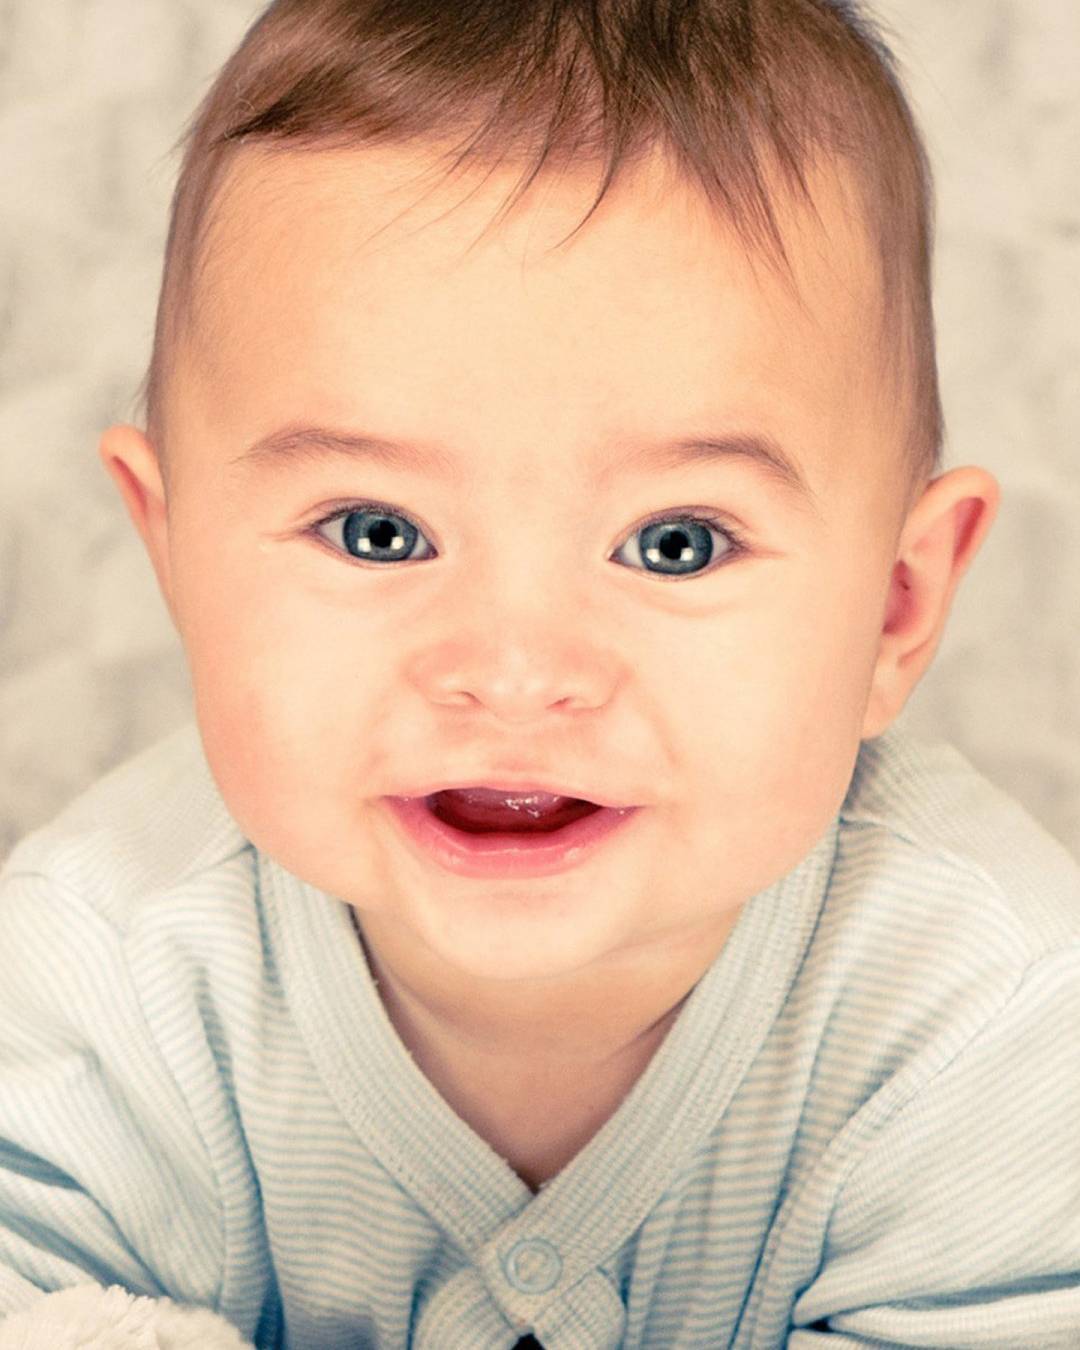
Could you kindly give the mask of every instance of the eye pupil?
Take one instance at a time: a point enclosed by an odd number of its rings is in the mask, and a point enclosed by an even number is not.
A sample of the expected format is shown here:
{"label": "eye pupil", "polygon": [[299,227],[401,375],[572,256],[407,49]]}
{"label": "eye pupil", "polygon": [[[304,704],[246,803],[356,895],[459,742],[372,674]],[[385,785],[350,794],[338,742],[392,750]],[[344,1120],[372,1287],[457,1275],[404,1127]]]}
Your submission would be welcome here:
{"label": "eye pupil", "polygon": [[394,542],[397,532],[388,520],[382,518],[368,533],[369,537],[374,546],[382,548],[390,547]]}
{"label": "eye pupil", "polygon": [[666,557],[674,561],[681,561],[689,542],[685,531],[680,529],[669,531],[664,535],[661,550]]}

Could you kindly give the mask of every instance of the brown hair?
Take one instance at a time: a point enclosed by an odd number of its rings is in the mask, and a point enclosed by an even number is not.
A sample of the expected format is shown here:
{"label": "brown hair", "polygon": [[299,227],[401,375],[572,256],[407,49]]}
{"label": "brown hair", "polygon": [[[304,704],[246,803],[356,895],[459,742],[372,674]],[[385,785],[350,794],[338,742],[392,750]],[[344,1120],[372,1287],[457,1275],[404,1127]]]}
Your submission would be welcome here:
{"label": "brown hair", "polygon": [[186,147],[173,201],[151,366],[139,392],[150,438],[168,472],[164,398],[171,356],[203,301],[198,284],[209,223],[230,163],[240,147],[311,149],[426,143],[464,145],[448,172],[465,162],[492,165],[509,154],[518,161],[535,152],[534,162],[498,215],[508,212],[544,166],[606,163],[606,174],[594,203],[572,234],[584,226],[622,165],[633,164],[659,142],[751,247],[776,263],[787,263],[765,171],[777,167],[786,186],[812,206],[807,182],[810,165],[823,156],[844,162],[856,182],[881,271],[882,333],[910,405],[904,452],[910,500],[940,466],[943,427],[937,376],[931,292],[932,186],[926,155],[885,41],[854,0],[275,0],[258,17],[221,71],[173,151]]}

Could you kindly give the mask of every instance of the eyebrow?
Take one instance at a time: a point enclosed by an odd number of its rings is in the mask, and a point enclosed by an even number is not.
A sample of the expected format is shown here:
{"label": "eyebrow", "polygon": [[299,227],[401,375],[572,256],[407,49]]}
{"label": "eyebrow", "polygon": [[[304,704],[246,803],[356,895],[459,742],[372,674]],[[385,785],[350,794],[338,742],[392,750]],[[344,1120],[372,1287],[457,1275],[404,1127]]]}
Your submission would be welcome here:
{"label": "eyebrow", "polygon": [[[229,463],[238,467],[280,469],[337,458],[360,459],[402,469],[424,471],[448,482],[458,475],[459,467],[452,455],[439,444],[411,442],[321,426],[291,424],[263,436]],[[616,472],[663,471],[692,464],[740,461],[753,465],[757,472],[815,511],[819,511],[818,498],[796,462],[769,433],[736,433],[719,435],[681,437],[623,447],[601,471],[604,479]]]}

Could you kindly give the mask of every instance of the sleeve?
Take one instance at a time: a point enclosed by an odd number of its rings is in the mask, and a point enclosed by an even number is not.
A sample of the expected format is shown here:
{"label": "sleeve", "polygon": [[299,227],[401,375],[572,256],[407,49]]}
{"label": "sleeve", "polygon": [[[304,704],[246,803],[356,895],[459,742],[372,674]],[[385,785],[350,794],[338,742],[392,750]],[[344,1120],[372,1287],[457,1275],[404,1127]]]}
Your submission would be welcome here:
{"label": "sleeve", "polygon": [[1043,957],[1029,968],[1011,999],[954,1060],[883,1128],[842,1187],[831,1217],[820,1269],[794,1305],[787,1350],[838,1350],[843,1347],[907,1350],[914,1347],[957,1350],[1064,1350],[1080,1346],[1080,947]]}
{"label": "sleeve", "polygon": [[[222,1228],[215,1176],[183,1096],[151,1039],[128,968],[122,935],[73,892],[47,876],[5,873],[0,874],[0,1319],[0,1347],[45,1344],[32,1338],[34,1319],[48,1329],[54,1322],[59,1291],[92,1284],[100,1295],[135,1296],[213,1310],[221,1288],[223,1260]],[[25,1341],[15,1339],[22,1325],[30,1326]]]}

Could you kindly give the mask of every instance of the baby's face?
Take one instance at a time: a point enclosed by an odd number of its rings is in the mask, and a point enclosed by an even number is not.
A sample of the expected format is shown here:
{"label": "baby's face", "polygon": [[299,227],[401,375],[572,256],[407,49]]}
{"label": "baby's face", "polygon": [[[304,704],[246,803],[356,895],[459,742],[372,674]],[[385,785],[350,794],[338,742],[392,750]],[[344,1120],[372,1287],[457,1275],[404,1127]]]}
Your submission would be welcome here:
{"label": "baby's face", "polygon": [[[523,206],[466,254],[517,174],[457,183],[393,222],[419,195],[417,160],[382,150],[241,158],[215,233],[207,281],[221,309],[174,377],[169,599],[187,651],[206,752],[227,804],[250,839],[294,873],[400,934],[439,965],[476,981],[563,977],[641,949],[699,942],[729,926],[745,901],[789,871],[815,845],[843,801],[866,721],[897,530],[900,422],[874,365],[868,315],[876,302],[867,246],[827,182],[819,203],[831,240],[800,217],[786,216],[802,304],[699,204],[657,171],[615,191],[566,249],[548,252],[581,219],[597,180],[535,184]],[[539,780],[582,784],[642,808],[611,841],[579,865],[547,877],[491,880],[453,875],[409,846],[384,798],[451,777],[497,783],[490,766],[512,764]],[[323,452],[244,455],[262,437],[302,425],[439,447],[440,460]],[[735,437],[773,447],[794,462],[805,488],[746,453],[679,459],[653,448],[682,438]],[[356,541],[377,541],[366,561]]]}

